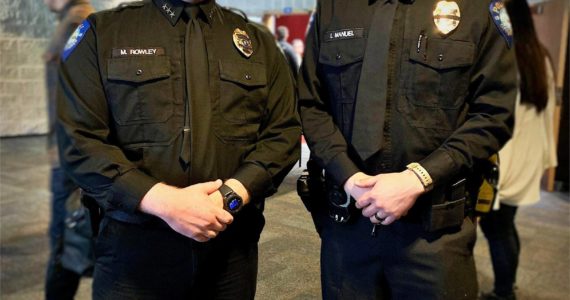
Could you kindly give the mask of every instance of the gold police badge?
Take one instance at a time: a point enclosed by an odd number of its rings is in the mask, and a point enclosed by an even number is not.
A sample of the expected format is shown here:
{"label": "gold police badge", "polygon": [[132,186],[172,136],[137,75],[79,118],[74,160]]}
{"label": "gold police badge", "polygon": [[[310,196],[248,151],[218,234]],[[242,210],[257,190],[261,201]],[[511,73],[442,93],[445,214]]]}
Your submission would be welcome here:
{"label": "gold police badge", "polygon": [[453,1],[439,1],[434,9],[433,14],[434,22],[437,28],[443,35],[447,35],[458,27],[460,20],[461,15],[460,10],[457,3]]}
{"label": "gold police badge", "polygon": [[233,33],[233,40],[234,44],[239,51],[246,57],[249,58],[253,53],[253,48],[251,40],[247,33],[248,32],[243,31],[238,28],[236,28]]}

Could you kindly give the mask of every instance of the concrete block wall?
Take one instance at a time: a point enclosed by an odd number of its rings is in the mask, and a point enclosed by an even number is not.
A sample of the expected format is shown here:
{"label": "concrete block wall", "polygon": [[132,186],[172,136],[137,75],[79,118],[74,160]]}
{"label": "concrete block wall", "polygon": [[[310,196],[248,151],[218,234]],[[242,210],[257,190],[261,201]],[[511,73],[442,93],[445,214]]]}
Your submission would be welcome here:
{"label": "concrete block wall", "polygon": [[[0,0],[0,137],[40,134],[47,133],[47,119],[45,77],[45,68],[41,57],[56,24],[56,18],[44,5],[42,0]],[[283,11],[287,6],[297,10],[310,10],[315,6],[316,0],[218,0],[219,5],[235,7],[245,11],[248,15],[260,17],[267,11]],[[125,0],[92,0],[94,7],[98,10],[110,8],[115,6]]]}
{"label": "concrete block wall", "polygon": [[[42,134],[47,131],[47,117],[45,79],[45,67],[42,59],[42,55],[56,24],[56,16],[45,7],[42,0],[0,0],[0,137],[23,135]],[[111,0],[98,0],[93,2],[96,9],[102,9],[114,6],[119,1]]]}
{"label": "concrete block wall", "polygon": [[55,19],[48,10],[44,8],[43,2],[38,0],[17,1],[7,0],[0,0],[0,136],[42,133],[46,131],[46,119],[44,79],[44,68],[41,58],[43,50],[46,46],[47,37],[53,32],[53,26]]}

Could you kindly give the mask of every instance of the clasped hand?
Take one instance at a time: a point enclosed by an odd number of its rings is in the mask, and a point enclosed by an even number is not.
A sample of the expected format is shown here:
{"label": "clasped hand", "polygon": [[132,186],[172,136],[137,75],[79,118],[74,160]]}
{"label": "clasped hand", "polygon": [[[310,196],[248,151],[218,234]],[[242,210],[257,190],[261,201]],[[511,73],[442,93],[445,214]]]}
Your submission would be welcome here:
{"label": "clasped hand", "polygon": [[356,199],[356,207],[362,210],[362,215],[370,219],[372,223],[377,224],[388,225],[405,215],[414,204],[416,200],[424,191],[424,187],[414,173],[406,169],[405,171],[397,173],[387,173],[374,176],[370,176],[360,172],[352,176],[345,184],[345,191]]}
{"label": "clasped hand", "polygon": [[161,183],[157,184],[150,189],[141,202],[140,207],[141,211],[158,216],[168,224],[172,229],[181,234],[200,242],[205,242],[213,238],[226,229],[227,225],[231,224],[233,220],[233,216],[223,209],[223,200],[221,195],[218,190],[222,184],[220,180],[192,185],[185,188],[177,188]]}

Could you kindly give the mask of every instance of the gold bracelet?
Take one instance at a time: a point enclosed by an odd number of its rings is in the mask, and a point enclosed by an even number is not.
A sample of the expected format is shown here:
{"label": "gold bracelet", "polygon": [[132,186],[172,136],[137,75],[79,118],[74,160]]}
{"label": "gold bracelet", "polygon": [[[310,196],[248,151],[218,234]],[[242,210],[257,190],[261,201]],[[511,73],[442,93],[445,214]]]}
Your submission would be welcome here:
{"label": "gold bracelet", "polygon": [[433,187],[433,181],[431,177],[427,171],[418,163],[414,162],[407,165],[406,168],[414,173],[418,178],[424,187],[426,191],[430,191]]}

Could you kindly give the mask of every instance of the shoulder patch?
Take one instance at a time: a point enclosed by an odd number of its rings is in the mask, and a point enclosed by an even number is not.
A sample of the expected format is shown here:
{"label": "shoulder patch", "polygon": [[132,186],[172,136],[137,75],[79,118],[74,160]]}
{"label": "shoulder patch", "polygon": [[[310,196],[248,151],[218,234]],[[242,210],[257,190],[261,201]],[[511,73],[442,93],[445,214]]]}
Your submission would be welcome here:
{"label": "shoulder patch", "polygon": [[490,4],[489,9],[491,17],[497,28],[503,37],[506,41],[508,47],[511,48],[513,43],[513,33],[511,24],[509,16],[506,8],[502,0],[492,0]]}
{"label": "shoulder patch", "polygon": [[85,34],[90,27],[91,26],[90,22],[86,19],[79,25],[70,37],[64,47],[62,55],[62,59],[64,62],[73,51],[85,35]]}

